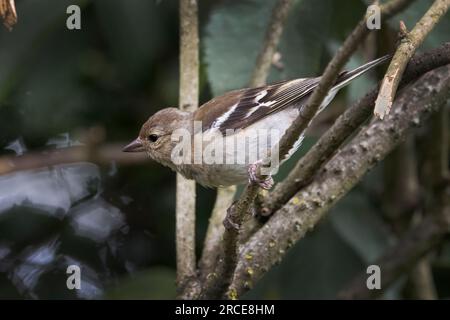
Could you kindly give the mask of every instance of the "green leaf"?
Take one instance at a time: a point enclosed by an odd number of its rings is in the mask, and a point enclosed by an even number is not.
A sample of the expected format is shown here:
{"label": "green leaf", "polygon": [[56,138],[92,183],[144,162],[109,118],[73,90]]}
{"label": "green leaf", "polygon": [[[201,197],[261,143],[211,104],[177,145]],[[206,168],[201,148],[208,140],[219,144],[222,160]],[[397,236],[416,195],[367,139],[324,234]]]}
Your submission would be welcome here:
{"label": "green leaf", "polygon": [[[204,40],[204,54],[207,65],[207,73],[214,96],[230,90],[247,86],[258,55],[261,49],[273,6],[275,2],[266,0],[261,1],[251,0],[236,2],[224,2],[214,10],[206,28]],[[291,10],[279,47],[284,65],[284,69],[280,71],[272,68],[269,81],[309,76],[317,74],[324,45],[329,29],[329,18],[331,14],[331,5],[329,0],[322,1],[305,0],[296,1]]]}

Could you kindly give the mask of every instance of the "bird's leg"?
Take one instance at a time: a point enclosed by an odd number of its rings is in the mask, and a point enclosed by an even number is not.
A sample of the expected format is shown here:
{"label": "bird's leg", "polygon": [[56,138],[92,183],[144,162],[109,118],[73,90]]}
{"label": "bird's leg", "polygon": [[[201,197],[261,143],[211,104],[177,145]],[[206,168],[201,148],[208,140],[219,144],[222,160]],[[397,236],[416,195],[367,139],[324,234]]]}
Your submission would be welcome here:
{"label": "bird's leg", "polygon": [[230,207],[227,210],[226,216],[223,222],[225,229],[230,230],[239,230],[240,227],[238,223],[234,222],[236,215],[235,211],[236,209],[236,205],[237,201],[234,201]]}
{"label": "bird's leg", "polygon": [[[257,185],[264,189],[268,190],[272,187],[274,183],[273,178],[269,175],[262,175],[260,169],[263,164],[263,160],[259,160],[254,163],[249,165],[248,171],[249,179],[249,183]],[[224,227],[228,230],[239,230],[243,219],[238,217],[238,213],[236,212],[237,202],[236,200],[227,210],[226,216],[223,222]],[[257,217],[257,212],[252,204],[249,210],[251,211],[252,217]]]}
{"label": "bird's leg", "polygon": [[274,183],[274,181],[271,175],[267,175],[265,176],[261,175],[260,170],[260,169],[263,164],[262,160],[259,160],[254,163],[249,165],[248,172],[249,177],[249,181],[250,183],[254,183],[258,185],[262,188],[266,190],[268,190],[272,188]]}

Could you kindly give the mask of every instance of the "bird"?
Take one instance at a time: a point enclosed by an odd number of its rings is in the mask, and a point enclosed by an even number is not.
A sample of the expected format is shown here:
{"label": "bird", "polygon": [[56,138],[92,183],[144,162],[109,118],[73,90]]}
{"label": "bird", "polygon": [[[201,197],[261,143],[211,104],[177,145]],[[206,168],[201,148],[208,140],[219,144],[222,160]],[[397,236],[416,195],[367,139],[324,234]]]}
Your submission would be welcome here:
{"label": "bird", "polygon": [[[286,131],[300,114],[308,99],[321,80],[321,76],[287,80],[253,88],[247,88],[231,91],[210,100],[191,113],[173,107],[160,110],[153,115],[142,125],[138,137],[123,148],[123,152],[146,152],[150,158],[190,179],[194,179],[199,184],[206,187],[223,187],[253,182],[265,189],[270,189],[273,185],[272,177],[277,171],[280,165],[298,150],[305,135],[301,135],[286,155],[278,155],[279,142]],[[316,116],[329,105],[339,90],[364,73],[387,61],[392,56],[388,55],[369,62],[349,71],[342,71],[320,106]],[[266,169],[263,175],[262,167]]]}

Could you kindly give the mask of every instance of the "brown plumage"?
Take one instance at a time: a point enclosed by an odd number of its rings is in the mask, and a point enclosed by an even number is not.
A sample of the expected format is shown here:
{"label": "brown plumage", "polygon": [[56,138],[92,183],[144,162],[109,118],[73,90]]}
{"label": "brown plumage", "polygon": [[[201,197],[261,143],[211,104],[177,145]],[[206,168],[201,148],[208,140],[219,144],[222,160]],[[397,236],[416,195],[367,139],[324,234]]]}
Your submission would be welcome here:
{"label": "brown plumage", "polygon": [[[319,82],[321,77],[314,77],[280,82],[256,88],[250,88],[232,91],[208,101],[193,113],[184,112],[174,108],[164,109],[151,116],[142,127],[138,138],[123,149],[127,152],[147,152],[151,158],[179,172],[188,178],[194,179],[202,185],[215,187],[246,183],[249,177],[249,171],[254,169],[253,163],[268,159],[260,157],[261,141],[264,132],[278,132],[278,136],[267,141],[263,147],[271,157],[276,154],[279,140],[299,114],[306,101]],[[345,71],[341,73],[319,109],[319,113],[328,105],[340,89],[358,76],[389,59],[389,56],[385,56],[350,71]],[[176,158],[180,143],[180,131],[191,140],[188,148],[182,152],[187,154],[180,163]],[[211,135],[215,138],[204,142],[196,151],[194,140],[200,135]],[[303,138],[303,134],[288,155],[280,155],[281,163],[294,153],[299,147]],[[212,164],[206,161],[205,152],[214,149],[210,156],[215,160]],[[244,160],[231,163],[227,162],[228,156]],[[270,187],[269,178],[259,182],[264,187]],[[226,149],[227,143],[233,143],[238,147],[233,150]],[[202,161],[197,162],[194,154],[199,150]],[[200,131],[195,127],[196,122],[200,122]],[[250,177],[255,178],[254,172],[250,172]],[[270,173],[276,173],[277,166]],[[243,140],[245,144],[239,145]],[[274,161],[273,157],[269,160]]]}

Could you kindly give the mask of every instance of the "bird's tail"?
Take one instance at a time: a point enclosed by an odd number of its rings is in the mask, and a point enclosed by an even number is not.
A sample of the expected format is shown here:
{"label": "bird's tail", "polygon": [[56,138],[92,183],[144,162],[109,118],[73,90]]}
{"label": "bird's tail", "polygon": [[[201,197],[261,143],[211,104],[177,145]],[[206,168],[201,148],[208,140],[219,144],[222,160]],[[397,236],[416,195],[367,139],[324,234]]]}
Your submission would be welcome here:
{"label": "bird's tail", "polygon": [[333,91],[337,91],[348,84],[350,82],[357,77],[380,64],[384,63],[392,58],[392,54],[389,54],[369,62],[352,70],[348,71],[344,71],[341,73],[336,81],[335,85],[332,89]]}
{"label": "bird's tail", "polygon": [[348,84],[354,79],[359,76],[378,65],[385,62],[390,59],[391,59],[392,55],[386,55],[365,64],[359,67],[349,71],[344,71],[340,73],[336,81],[334,86],[332,87],[319,108],[318,112],[323,111],[329,104],[333,99],[339,90]]}

